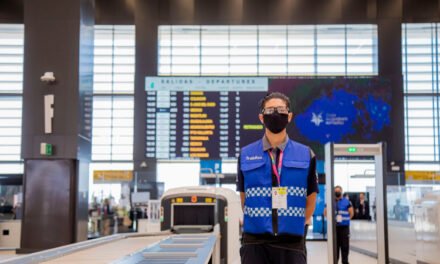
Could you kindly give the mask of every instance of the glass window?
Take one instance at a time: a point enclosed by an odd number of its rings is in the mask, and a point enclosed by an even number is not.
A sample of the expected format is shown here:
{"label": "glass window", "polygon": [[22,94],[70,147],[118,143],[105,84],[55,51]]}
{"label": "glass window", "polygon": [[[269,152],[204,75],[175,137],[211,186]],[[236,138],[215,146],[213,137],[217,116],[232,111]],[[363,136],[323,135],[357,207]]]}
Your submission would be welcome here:
{"label": "glass window", "polygon": [[0,93],[22,93],[23,66],[24,34],[24,26],[15,24],[0,24]]}
{"label": "glass window", "polygon": [[[109,26],[107,25],[96,25],[95,30],[94,57],[94,94],[105,93],[105,94],[114,93],[134,93],[134,84],[135,54],[135,35],[134,26],[116,25]],[[128,84],[127,86],[121,85],[119,83]]]}
{"label": "glass window", "polygon": [[377,75],[377,25],[315,25],[233,26],[167,26],[159,26],[158,69],[159,75],[221,75],[225,76],[244,75],[260,76],[297,75]]}
{"label": "glass window", "polygon": [[23,166],[21,160],[22,107],[23,72],[24,33],[24,26],[16,24],[0,24],[0,165],[0,174],[19,173],[23,173]]}
{"label": "glass window", "polygon": [[[92,154],[92,161],[108,162],[115,161],[131,161],[133,157],[134,93],[135,49],[135,30],[134,26],[111,25],[95,25],[94,86],[93,121]],[[107,168],[113,169],[116,167],[112,166]]]}
{"label": "glass window", "polygon": [[439,28],[439,24],[433,23],[423,24],[403,24],[402,29],[402,65],[404,84],[405,134],[406,161],[410,163],[413,162],[436,162],[440,161],[440,116],[439,75],[438,65],[439,55],[438,49],[439,41],[438,32]]}
{"label": "glass window", "polygon": [[[123,160],[132,160],[133,146],[133,130],[134,100],[133,96],[127,96],[115,95],[111,96],[95,95],[95,98],[93,110],[93,131],[92,160],[118,160],[124,156]],[[104,157],[103,154],[109,154]],[[115,158],[117,154],[118,159]]]}

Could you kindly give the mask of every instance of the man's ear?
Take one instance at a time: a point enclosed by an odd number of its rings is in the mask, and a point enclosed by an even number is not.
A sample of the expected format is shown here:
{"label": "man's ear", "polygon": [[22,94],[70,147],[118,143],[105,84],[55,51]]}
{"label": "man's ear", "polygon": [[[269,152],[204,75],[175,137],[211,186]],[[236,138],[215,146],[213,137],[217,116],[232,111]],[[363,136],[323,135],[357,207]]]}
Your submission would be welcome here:
{"label": "man's ear", "polygon": [[262,124],[264,124],[264,121],[263,114],[259,114],[259,119]]}
{"label": "man's ear", "polygon": [[293,117],[293,113],[291,112],[289,112],[288,117],[288,122],[290,123]]}

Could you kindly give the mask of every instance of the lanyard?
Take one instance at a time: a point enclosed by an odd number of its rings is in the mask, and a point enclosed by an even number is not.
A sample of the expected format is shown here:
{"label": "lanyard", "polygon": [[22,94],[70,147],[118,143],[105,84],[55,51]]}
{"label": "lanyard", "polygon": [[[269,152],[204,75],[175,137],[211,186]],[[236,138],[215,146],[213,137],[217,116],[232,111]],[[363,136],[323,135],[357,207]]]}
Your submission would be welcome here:
{"label": "lanyard", "polygon": [[272,151],[269,151],[269,154],[271,159],[272,167],[273,171],[277,178],[278,184],[280,187],[280,179],[281,171],[283,156],[283,152],[284,151],[280,150],[279,160],[278,165],[278,169],[276,166],[276,162],[275,158],[272,153]]}

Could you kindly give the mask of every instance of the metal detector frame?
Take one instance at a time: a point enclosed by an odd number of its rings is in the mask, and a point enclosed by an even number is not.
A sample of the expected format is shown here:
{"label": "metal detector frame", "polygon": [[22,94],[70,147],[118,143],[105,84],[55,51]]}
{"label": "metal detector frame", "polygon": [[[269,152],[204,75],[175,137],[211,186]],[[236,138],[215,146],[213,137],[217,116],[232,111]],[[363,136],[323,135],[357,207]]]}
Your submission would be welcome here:
{"label": "metal detector frame", "polygon": [[326,143],[325,148],[326,200],[327,206],[327,237],[328,263],[337,264],[336,243],[336,235],[335,212],[333,202],[334,198],[334,157],[374,157],[375,164],[376,202],[376,210],[377,254],[378,264],[385,264],[389,263],[388,238],[386,196],[386,183],[385,179],[386,171],[386,144],[382,142],[375,144],[342,144]]}

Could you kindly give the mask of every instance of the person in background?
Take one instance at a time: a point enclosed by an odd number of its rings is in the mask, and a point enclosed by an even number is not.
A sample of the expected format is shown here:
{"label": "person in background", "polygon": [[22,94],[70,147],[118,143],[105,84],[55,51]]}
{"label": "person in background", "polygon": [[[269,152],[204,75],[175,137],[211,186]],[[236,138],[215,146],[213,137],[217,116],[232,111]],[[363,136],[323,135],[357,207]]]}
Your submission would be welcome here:
{"label": "person in background", "polygon": [[[342,196],[343,191],[341,186],[336,186],[334,190],[335,192],[335,216],[336,224],[337,256],[338,262],[340,253],[342,257],[342,264],[348,264],[349,247],[350,229],[350,221],[353,217],[354,213],[353,207],[350,201],[346,199]],[[327,212],[326,207],[324,211],[324,216],[327,217]]]}
{"label": "person in background", "polygon": [[111,233],[111,225],[113,217],[113,211],[111,205],[110,199],[106,198],[104,201],[101,209],[102,211],[101,215],[102,215],[103,226],[102,231],[102,235],[110,235]]}
{"label": "person in background", "polygon": [[355,219],[371,220],[369,204],[368,201],[365,200],[365,194],[360,192],[358,201],[356,202],[355,209]]}
{"label": "person in background", "polygon": [[110,203],[110,201],[107,197],[105,200],[104,198],[104,202],[102,208],[102,212],[104,213],[101,213],[105,216],[109,215],[113,213],[112,210]]}
{"label": "person in background", "polygon": [[403,212],[400,199],[398,199],[397,198],[396,203],[393,208],[393,212],[396,220],[402,220],[403,216],[402,218],[402,210]]}
{"label": "person in background", "polygon": [[376,199],[375,197],[372,205],[373,215],[373,221],[377,221],[376,216],[377,215],[376,212]]}
{"label": "person in background", "polygon": [[243,264],[264,264],[268,263],[287,264],[303,264],[307,263],[304,238],[306,220],[310,219],[314,212],[318,187],[315,156],[309,147],[289,139],[286,128],[293,116],[289,98],[283,94],[275,92],[264,97],[260,103],[260,111],[259,118],[266,128],[263,138],[243,148],[238,160],[237,179],[237,190],[240,194],[244,214],[242,244],[240,251],[241,260]]}

